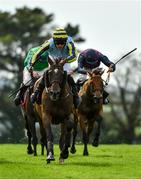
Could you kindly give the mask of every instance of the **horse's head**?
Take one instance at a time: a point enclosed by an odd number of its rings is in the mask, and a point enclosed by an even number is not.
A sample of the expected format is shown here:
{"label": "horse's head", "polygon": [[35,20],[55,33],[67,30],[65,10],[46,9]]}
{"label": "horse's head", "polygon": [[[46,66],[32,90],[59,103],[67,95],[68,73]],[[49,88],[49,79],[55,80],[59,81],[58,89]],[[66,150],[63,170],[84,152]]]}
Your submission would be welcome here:
{"label": "horse's head", "polygon": [[88,73],[90,77],[91,78],[87,81],[89,82],[88,85],[88,92],[90,96],[93,100],[94,103],[96,103],[94,104],[99,103],[103,101],[103,81],[101,77],[101,76],[104,72],[105,71],[101,69],[103,68],[95,68],[97,69],[93,69],[90,73],[89,71]]}
{"label": "horse's head", "polygon": [[59,59],[55,59],[54,62],[53,60],[51,64],[50,62],[50,69],[48,71],[48,76],[49,88],[47,90],[49,94],[51,100],[54,101],[58,100],[60,96],[62,91],[61,91],[63,87],[64,83],[64,78],[65,74],[63,68],[63,64],[64,66],[63,60],[60,61]]}

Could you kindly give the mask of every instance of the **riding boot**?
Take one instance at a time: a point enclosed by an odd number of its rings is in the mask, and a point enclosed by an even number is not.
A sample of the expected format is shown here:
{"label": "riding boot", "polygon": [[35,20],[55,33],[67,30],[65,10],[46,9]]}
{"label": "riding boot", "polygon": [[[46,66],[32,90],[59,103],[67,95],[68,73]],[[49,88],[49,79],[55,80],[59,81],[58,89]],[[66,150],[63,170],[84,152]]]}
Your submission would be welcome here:
{"label": "riding boot", "polygon": [[21,104],[22,103],[24,94],[27,89],[28,86],[26,86],[23,84],[21,84],[20,87],[20,89],[16,95],[15,99],[14,100],[15,105],[17,106]]}
{"label": "riding boot", "polygon": [[45,87],[44,82],[44,76],[43,76],[40,81],[34,92],[32,94],[30,98],[31,102],[33,103],[37,102],[36,103],[40,105],[41,103],[41,99],[42,93]]}
{"label": "riding boot", "polygon": [[72,89],[73,97],[73,101],[75,109],[76,107],[77,109],[80,103],[80,99],[78,95],[77,87],[73,79],[69,74],[68,77],[68,82]]}
{"label": "riding boot", "polygon": [[108,104],[109,103],[109,99],[107,97],[109,96],[109,92],[108,94],[104,89],[103,94],[103,104]]}
{"label": "riding boot", "polygon": [[82,78],[78,79],[76,83],[77,89],[78,93],[79,92],[84,83],[88,80],[87,79],[83,79]]}

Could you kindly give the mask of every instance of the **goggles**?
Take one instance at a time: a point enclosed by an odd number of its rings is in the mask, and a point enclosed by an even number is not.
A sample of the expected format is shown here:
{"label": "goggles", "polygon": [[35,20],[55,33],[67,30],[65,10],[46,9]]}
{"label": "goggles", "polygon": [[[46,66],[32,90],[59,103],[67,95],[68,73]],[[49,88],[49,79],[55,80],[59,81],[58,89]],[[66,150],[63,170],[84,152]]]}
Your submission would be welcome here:
{"label": "goggles", "polygon": [[65,45],[66,44],[66,40],[68,39],[54,39],[55,46],[56,45]]}

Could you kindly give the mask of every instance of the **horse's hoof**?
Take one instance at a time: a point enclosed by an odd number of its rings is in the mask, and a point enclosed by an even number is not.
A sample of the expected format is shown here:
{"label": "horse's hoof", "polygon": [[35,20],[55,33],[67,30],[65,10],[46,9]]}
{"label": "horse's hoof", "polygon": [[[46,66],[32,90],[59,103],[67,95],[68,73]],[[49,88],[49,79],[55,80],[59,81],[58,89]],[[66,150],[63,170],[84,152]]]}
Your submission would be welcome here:
{"label": "horse's hoof", "polygon": [[48,160],[47,158],[47,164],[51,163],[50,162],[49,158]]}
{"label": "horse's hoof", "polygon": [[59,159],[59,164],[64,164],[64,159],[62,158]]}
{"label": "horse's hoof", "polygon": [[74,154],[76,153],[76,149],[75,148],[71,148],[70,151],[73,155]]}
{"label": "horse's hoof", "polygon": [[83,156],[88,156],[90,154],[87,152],[83,152]]}
{"label": "horse's hoof", "polygon": [[50,152],[49,153],[47,157],[47,161],[55,161],[54,155]]}
{"label": "horse's hoof", "polygon": [[66,159],[67,159],[69,155],[69,151],[68,150],[64,152],[61,152],[61,158]]}
{"label": "horse's hoof", "polygon": [[92,144],[92,146],[98,147],[99,143],[98,140],[94,140]]}
{"label": "horse's hoof", "polygon": [[33,154],[33,150],[27,150],[27,154]]}
{"label": "horse's hoof", "polygon": [[28,155],[29,154],[33,154],[34,151],[33,151],[32,147],[28,147],[27,150]]}

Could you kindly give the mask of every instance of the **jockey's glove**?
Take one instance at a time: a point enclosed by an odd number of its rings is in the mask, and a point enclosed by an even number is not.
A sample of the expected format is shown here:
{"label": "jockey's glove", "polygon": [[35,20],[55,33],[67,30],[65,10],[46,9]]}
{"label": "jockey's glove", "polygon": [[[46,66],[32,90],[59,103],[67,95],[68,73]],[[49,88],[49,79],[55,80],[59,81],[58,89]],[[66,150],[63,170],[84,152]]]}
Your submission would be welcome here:
{"label": "jockey's glove", "polygon": [[116,70],[116,66],[113,62],[109,67],[109,71],[108,69],[109,72],[114,72]]}
{"label": "jockey's glove", "polygon": [[31,64],[28,68],[28,70],[30,73],[33,72],[33,66]]}

